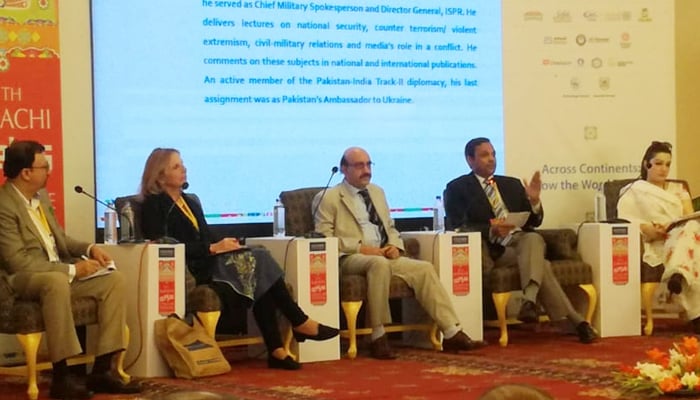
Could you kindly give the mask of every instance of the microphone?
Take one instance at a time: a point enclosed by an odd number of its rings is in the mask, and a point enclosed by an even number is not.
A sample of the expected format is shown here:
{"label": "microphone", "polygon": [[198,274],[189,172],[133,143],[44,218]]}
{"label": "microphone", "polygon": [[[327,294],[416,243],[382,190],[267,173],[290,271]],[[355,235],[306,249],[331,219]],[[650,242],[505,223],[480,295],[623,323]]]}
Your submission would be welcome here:
{"label": "microphone", "polygon": [[[327,183],[323,189],[320,197],[312,212],[312,220],[315,225],[315,218],[319,207],[324,197],[333,177],[339,170],[337,166],[333,166],[331,170],[331,174],[329,178]],[[321,233],[314,230],[306,233],[304,235],[305,238],[322,238],[326,236]]]}
{"label": "microphone", "polygon": [[78,185],[77,184],[74,188],[75,192],[81,194],[85,195],[90,198],[94,201],[108,208],[113,210],[119,214],[118,210],[113,206],[108,204],[101,200],[97,198],[93,195],[83,190],[82,186]]}
{"label": "microphone", "polygon": [[[164,235],[160,238],[155,240],[154,242],[160,244],[176,244],[181,243],[177,239],[172,237],[168,236],[168,225],[169,217],[174,208],[176,204],[173,200],[171,205],[167,211],[164,220],[164,224],[163,228]],[[186,190],[189,186],[189,182],[184,182],[182,186],[182,190]]]}
{"label": "microphone", "polygon": [[128,227],[122,226],[122,229],[128,228],[128,238],[120,238],[119,243],[135,243],[142,242],[134,238],[134,218],[133,211],[130,207],[127,212],[123,213],[114,206],[107,203],[97,198],[93,195],[83,189],[79,184],[74,187],[75,193],[82,194],[90,198],[94,201],[116,212],[119,217],[120,221],[124,226],[123,222],[127,222]]}

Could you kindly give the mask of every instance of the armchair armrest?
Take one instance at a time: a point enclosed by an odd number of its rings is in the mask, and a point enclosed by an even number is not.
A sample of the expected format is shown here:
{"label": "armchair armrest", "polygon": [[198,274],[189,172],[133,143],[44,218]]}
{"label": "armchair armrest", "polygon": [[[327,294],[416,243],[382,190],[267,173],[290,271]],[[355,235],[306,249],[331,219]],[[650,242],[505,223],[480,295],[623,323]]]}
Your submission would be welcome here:
{"label": "armchair armrest", "polygon": [[536,231],[544,238],[547,248],[546,258],[551,261],[560,260],[581,260],[581,258],[577,251],[577,233],[571,229],[541,229]]}

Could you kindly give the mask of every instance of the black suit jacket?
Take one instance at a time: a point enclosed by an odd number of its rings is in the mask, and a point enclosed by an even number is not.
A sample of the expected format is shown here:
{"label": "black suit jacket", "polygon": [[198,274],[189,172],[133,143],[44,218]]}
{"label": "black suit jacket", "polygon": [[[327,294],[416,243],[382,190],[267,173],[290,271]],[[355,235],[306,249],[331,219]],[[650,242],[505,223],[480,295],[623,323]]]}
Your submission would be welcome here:
{"label": "black suit jacket", "polygon": [[199,228],[198,231],[188,218],[173,201],[169,195],[165,193],[154,195],[145,196],[142,207],[142,227],[144,238],[153,240],[168,236],[176,239],[181,243],[185,243],[186,261],[189,269],[195,278],[198,284],[207,283],[211,281],[213,257],[210,256],[209,249],[212,239],[200,202],[196,196],[189,194],[183,194],[184,199],[198,222]]}
{"label": "black suit jacket", "polygon": [[[446,228],[481,232],[483,240],[488,243],[490,252],[493,259],[500,257],[504,250],[503,246],[489,241],[490,220],[495,217],[492,207],[476,175],[472,173],[458,177],[447,184],[444,195],[446,216]],[[531,212],[530,217],[522,230],[532,230],[541,224],[543,219],[543,209],[538,213],[534,213],[528,199],[524,188],[520,180],[512,177],[494,175],[494,178],[503,201],[510,212]]]}

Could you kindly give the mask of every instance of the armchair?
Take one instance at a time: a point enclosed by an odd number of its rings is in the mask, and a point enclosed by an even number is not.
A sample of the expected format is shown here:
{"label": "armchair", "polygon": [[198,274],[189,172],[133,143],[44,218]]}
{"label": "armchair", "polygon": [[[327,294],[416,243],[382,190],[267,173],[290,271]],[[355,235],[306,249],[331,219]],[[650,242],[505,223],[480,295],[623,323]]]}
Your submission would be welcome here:
{"label": "armchair", "polygon": [[[372,333],[370,328],[357,329],[357,318],[363,303],[366,299],[367,293],[367,282],[365,277],[358,275],[340,275],[340,294],[341,306],[347,322],[347,329],[341,331],[341,336],[349,340],[348,357],[353,360],[357,354],[357,335],[366,335]],[[285,208],[285,224],[287,236],[302,236],[314,230],[314,224],[312,212],[312,202],[315,195],[323,189],[323,187],[312,187],[280,192],[280,199]],[[400,332],[412,330],[428,331],[430,340],[435,350],[440,350],[442,346],[437,334],[437,324],[427,324],[395,325],[385,327],[387,332]],[[397,277],[392,277],[389,298],[409,298],[415,296],[413,290],[401,279]],[[418,242],[411,244],[414,249]],[[412,247],[406,242],[407,248]]]}
{"label": "armchair", "polygon": [[[45,328],[41,308],[39,301],[20,300],[16,297],[7,281],[7,275],[5,269],[0,269],[0,333],[15,335],[25,355],[26,361],[24,365],[0,367],[0,374],[25,376],[28,383],[27,395],[30,400],[37,400],[39,392],[37,382],[37,371],[51,369],[52,365],[49,361],[38,362],[37,357],[38,350]],[[73,318],[77,327],[95,324],[99,321],[97,302],[93,297],[80,297],[72,299]],[[85,354],[67,360],[69,365],[93,363],[95,355]],[[129,382],[130,378],[123,370],[123,351],[117,362],[117,370],[123,381]],[[126,325],[124,335],[128,342],[129,334]]]}
{"label": "armchair", "polygon": [[[552,271],[563,288],[579,286],[588,297],[588,304],[585,318],[590,324],[597,302],[597,292],[593,284],[593,275],[591,266],[583,261],[577,251],[577,235],[572,229],[541,229],[537,231],[545,240],[547,247],[546,257],[550,262]],[[517,265],[506,267],[495,267],[485,243],[483,243],[482,257],[484,294],[490,293],[497,319],[497,325],[500,330],[499,344],[504,347],[508,345],[508,338],[506,308],[512,292],[522,290],[521,286],[519,269]],[[484,302],[485,308],[490,305],[486,298]],[[484,310],[484,315],[489,315],[488,310]]]}
{"label": "armchair", "polygon": [[[651,335],[653,332],[653,296],[660,282],[665,269],[664,265],[653,267],[641,260],[640,272],[641,288],[641,300],[646,320],[643,330],[645,335]],[[625,186],[635,181],[637,179],[623,179],[619,180],[610,180],[604,183],[603,190],[605,198],[606,212],[606,219],[611,220],[617,218],[617,206],[620,190]],[[668,181],[681,183],[690,194],[690,190],[687,181],[668,179]]]}

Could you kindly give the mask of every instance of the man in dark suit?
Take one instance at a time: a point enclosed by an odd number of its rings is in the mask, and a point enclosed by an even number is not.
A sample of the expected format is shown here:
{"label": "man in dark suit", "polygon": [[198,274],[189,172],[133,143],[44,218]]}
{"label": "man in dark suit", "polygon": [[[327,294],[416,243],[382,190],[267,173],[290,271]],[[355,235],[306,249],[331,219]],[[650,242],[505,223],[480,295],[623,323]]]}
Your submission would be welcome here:
{"label": "man in dark suit", "polygon": [[[125,299],[126,292],[124,276],[118,271],[84,280],[112,261],[109,255],[93,244],[76,240],[66,235],[54,217],[45,189],[50,167],[42,145],[33,141],[15,141],[6,149],[3,171],[8,180],[0,189],[0,264],[9,274],[9,281],[19,298],[40,300],[51,360],[53,364],[53,376],[50,392],[51,398],[66,399],[83,399],[91,397],[93,392],[110,393],[136,393],[140,391],[138,384],[124,384],[111,369],[112,359],[125,349],[124,334],[126,306]],[[71,307],[71,296],[93,296],[98,302],[100,320],[95,363],[85,385],[68,375],[67,359],[82,352],[75,329]]]}
{"label": "man in dark suit", "polygon": [[[549,261],[545,259],[545,244],[543,238],[533,230],[543,222],[543,208],[540,200],[541,184],[539,171],[534,174],[530,182],[521,183],[517,178],[494,175],[496,164],[495,152],[488,138],[477,138],[469,141],[465,148],[465,158],[472,172],[457,178],[448,183],[445,192],[445,204],[448,229],[460,229],[480,232],[496,267],[516,264],[519,266],[524,299],[518,318],[525,322],[535,322],[538,316],[536,302],[540,300],[553,321],[566,317],[574,324],[581,343],[592,343],[598,336],[587,321],[574,309],[552,272]],[[505,218],[509,212],[530,212],[526,223],[520,228],[506,222]]]}

